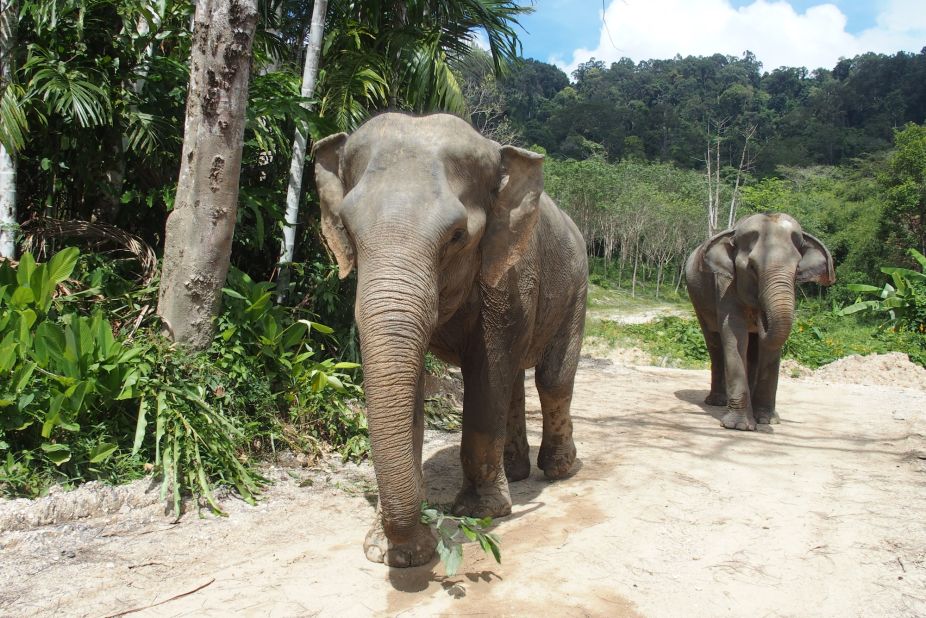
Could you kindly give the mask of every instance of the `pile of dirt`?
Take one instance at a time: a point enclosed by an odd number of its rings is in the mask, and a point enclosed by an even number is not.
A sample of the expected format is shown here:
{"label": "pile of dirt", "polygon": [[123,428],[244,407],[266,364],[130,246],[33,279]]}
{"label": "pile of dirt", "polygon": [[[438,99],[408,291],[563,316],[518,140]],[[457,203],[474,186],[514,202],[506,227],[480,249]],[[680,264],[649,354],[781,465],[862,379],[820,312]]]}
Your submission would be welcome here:
{"label": "pile of dirt", "polygon": [[636,347],[626,347],[620,346],[616,347],[605,339],[600,337],[591,336],[586,338],[583,344],[583,358],[602,358],[610,360],[614,364],[631,367],[631,366],[654,365],[652,356],[646,352]]}
{"label": "pile of dirt", "polygon": [[852,355],[840,359],[817,369],[808,378],[817,382],[888,386],[926,391],[926,369],[910,361],[906,354],[897,352],[882,354],[874,354],[866,356]]}
{"label": "pile of dirt", "polygon": [[797,379],[802,378],[806,378],[812,375],[814,370],[792,359],[783,359],[780,364],[780,376],[793,378]]}

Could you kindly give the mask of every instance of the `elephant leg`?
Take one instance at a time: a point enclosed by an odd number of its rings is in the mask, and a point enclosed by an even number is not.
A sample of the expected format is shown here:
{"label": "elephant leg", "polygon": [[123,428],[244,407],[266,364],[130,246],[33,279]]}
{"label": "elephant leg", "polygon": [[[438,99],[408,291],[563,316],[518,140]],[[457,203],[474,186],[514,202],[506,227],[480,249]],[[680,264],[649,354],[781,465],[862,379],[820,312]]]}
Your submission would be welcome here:
{"label": "elephant leg", "polygon": [[500,359],[490,365],[484,354],[479,354],[476,360],[463,363],[464,393],[463,432],[460,455],[464,478],[463,486],[456,497],[453,508],[454,514],[478,517],[496,517],[508,515],[511,511],[511,500],[503,461],[505,446],[505,431],[515,378],[520,373],[504,367],[506,363]]}
{"label": "elephant leg", "polygon": [[710,330],[704,320],[698,315],[699,321],[709,355],[711,368],[711,383],[710,392],[705,399],[706,405],[719,406],[727,406],[727,400],[724,376],[724,358],[723,349],[719,333]]}
{"label": "elephant leg", "polygon": [[730,313],[721,320],[721,337],[723,348],[728,411],[720,420],[725,429],[755,430],[756,424],[751,405],[747,367],[748,344],[749,336],[742,317]]}
{"label": "elephant leg", "polygon": [[573,427],[570,411],[574,380],[570,379],[552,383],[538,373],[536,381],[543,417],[543,436],[537,463],[544,472],[546,477],[553,480],[565,477],[571,469],[576,459],[576,449],[573,438]]}
{"label": "elephant leg", "polygon": [[535,381],[541,405],[543,420],[543,434],[537,462],[547,478],[553,480],[565,477],[571,469],[576,459],[576,449],[573,438],[573,426],[570,412],[575,376],[578,365],[581,347],[581,336],[585,307],[582,303],[582,316],[577,316],[574,324],[578,324],[578,336],[568,336],[568,329],[558,341],[554,341],[543,357],[542,362],[536,367]]}
{"label": "elephant leg", "polygon": [[[373,523],[366,536],[364,543],[364,551],[367,559],[373,562],[384,562],[390,566],[401,567],[418,565],[427,561],[432,555],[436,540],[428,530],[421,530],[416,538],[399,547],[389,541],[384,531],[380,503],[378,502]],[[421,470],[424,426],[423,368],[418,381],[413,421],[413,452],[416,466]],[[422,476],[422,485],[419,491],[419,495],[425,495]]]}
{"label": "elephant leg", "polygon": [[759,366],[755,389],[753,391],[753,404],[758,424],[776,424],[781,421],[776,411],[776,398],[780,367],[781,350],[773,351],[764,351],[760,356]]}
{"label": "elephant leg", "polygon": [[749,333],[747,351],[747,369],[749,380],[749,392],[753,394],[753,405],[755,408],[755,395],[754,395],[759,373],[759,341],[757,333]]}
{"label": "elephant leg", "polygon": [[522,480],[528,477],[530,473],[529,447],[526,435],[525,402],[524,380],[525,373],[522,369],[515,378],[508,412],[504,458],[504,468],[508,481],[512,482]]}

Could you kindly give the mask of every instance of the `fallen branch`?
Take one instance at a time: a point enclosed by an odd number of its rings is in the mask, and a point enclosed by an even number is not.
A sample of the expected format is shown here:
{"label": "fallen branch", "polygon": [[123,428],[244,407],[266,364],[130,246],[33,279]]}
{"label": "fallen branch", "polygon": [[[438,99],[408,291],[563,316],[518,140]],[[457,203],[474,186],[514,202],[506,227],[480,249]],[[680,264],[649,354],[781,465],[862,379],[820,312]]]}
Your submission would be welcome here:
{"label": "fallen branch", "polygon": [[179,594],[160,602],[145,606],[137,607],[107,616],[107,618],[116,618],[162,605],[167,603],[195,593],[205,588],[214,583],[215,579],[214,578],[190,591]]}
{"label": "fallen branch", "polygon": [[157,273],[157,259],[154,250],[143,240],[113,225],[76,220],[61,220],[49,218],[37,218],[21,224],[21,230],[24,236],[22,246],[24,252],[30,252],[34,255],[46,252],[47,239],[54,238],[78,239],[95,248],[105,244],[116,245],[133,256],[141,266],[141,280],[143,285],[147,285]]}

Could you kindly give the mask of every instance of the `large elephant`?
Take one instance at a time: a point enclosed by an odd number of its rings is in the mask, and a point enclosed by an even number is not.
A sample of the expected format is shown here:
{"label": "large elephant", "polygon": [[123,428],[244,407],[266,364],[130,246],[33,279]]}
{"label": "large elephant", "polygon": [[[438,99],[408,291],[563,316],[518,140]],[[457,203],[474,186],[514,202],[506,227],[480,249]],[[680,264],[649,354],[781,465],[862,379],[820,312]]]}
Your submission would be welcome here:
{"label": "large elephant", "polygon": [[374,117],[350,136],[342,133],[323,139],[314,147],[323,234],[338,263],[342,279],[355,267],[358,277],[355,313],[361,344],[373,462],[379,491],[377,517],[364,543],[367,559],[400,567],[423,564],[431,558],[436,541],[428,528],[420,523],[420,506],[424,496],[421,462],[423,431],[423,359],[426,351],[462,368],[464,391],[461,461],[465,479],[454,505],[455,513],[479,516],[504,516],[512,510],[508,482],[528,477],[530,466],[524,414],[524,369],[535,366],[544,426],[537,464],[551,480],[567,475],[575,459],[570,406],[583,333],[587,282],[585,244],[575,225],[543,191],[542,155],[485,139],[463,120],[447,115],[413,116],[391,113]]}
{"label": "large elephant", "polygon": [[804,232],[797,220],[785,214],[756,214],[740,220],[733,228],[716,235],[696,248],[686,263],[687,287],[704,336],[711,360],[711,388],[705,402],[710,405],[727,406],[728,410],[722,419],[722,425],[728,429],[755,430],[757,424],[779,423],[775,407],[781,350],[791,331],[794,316],[796,283],[808,281],[830,286],[835,280],[832,258],[828,250],[818,239]]}

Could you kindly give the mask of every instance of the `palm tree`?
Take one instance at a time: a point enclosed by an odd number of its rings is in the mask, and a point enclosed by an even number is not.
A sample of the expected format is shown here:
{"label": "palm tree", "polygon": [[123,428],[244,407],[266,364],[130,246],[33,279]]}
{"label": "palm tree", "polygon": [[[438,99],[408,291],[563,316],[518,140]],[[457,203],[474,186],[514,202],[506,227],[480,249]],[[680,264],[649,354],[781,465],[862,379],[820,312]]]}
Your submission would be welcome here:
{"label": "palm tree", "polygon": [[466,105],[461,87],[451,69],[453,63],[465,57],[473,47],[475,36],[485,34],[495,71],[502,74],[506,65],[519,56],[520,46],[517,35],[518,17],[534,9],[510,0],[367,0],[360,2],[336,0],[332,6],[319,86],[322,115],[335,115],[337,125],[343,130],[353,129],[374,109],[390,108],[420,112],[442,110],[465,116]]}
{"label": "palm tree", "polygon": [[[329,14],[323,67],[318,77],[322,115],[334,116],[334,123],[341,131],[356,128],[372,110],[386,107],[419,111],[443,110],[467,116],[467,106],[462,89],[451,67],[473,52],[473,37],[480,31],[487,32],[493,68],[498,72],[518,55],[517,16],[531,10],[509,1],[489,0],[368,0],[361,2],[334,0]],[[282,301],[288,284],[288,264],[292,261],[304,163],[305,137],[297,128],[289,177],[278,286],[278,301]],[[311,52],[320,50],[326,0],[316,0],[313,4],[312,23],[303,79],[303,97],[312,97],[315,91],[317,59]]]}

